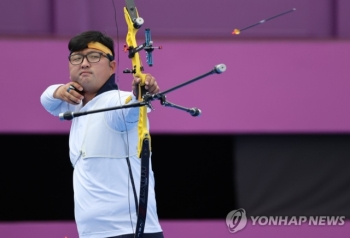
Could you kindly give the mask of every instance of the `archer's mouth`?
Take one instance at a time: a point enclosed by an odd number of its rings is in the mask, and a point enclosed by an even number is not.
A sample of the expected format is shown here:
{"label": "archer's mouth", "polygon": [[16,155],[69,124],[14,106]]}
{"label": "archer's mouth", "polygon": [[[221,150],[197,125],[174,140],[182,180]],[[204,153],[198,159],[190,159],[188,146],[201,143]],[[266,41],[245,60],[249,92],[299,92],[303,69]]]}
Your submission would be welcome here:
{"label": "archer's mouth", "polygon": [[81,75],[89,75],[93,73],[86,71],[84,71],[79,74]]}

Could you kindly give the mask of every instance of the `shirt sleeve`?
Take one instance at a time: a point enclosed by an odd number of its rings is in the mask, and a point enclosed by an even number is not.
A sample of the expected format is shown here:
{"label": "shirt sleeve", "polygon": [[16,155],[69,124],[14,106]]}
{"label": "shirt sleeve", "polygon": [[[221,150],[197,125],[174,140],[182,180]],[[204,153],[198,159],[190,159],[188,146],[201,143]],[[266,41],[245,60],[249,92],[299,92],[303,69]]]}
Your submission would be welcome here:
{"label": "shirt sleeve", "polygon": [[[133,107],[117,110],[113,113],[114,112],[108,114],[107,116],[107,120],[108,120],[110,124],[115,130],[120,131],[130,130],[137,126],[139,121],[140,107],[136,106],[134,107]],[[118,100],[121,106],[122,105],[127,105],[131,104],[138,103],[138,99],[134,96],[132,92],[122,92],[121,90],[120,100]],[[131,100],[127,102],[126,103],[126,99],[131,96]],[[147,109],[147,114],[151,111],[148,107]],[[147,119],[147,126],[148,124],[148,117]]]}
{"label": "shirt sleeve", "polygon": [[58,116],[61,112],[68,111],[69,109],[68,103],[65,102],[59,99],[54,98],[53,95],[55,91],[59,87],[63,85],[64,84],[56,84],[48,87],[42,94],[40,98],[41,103],[44,108],[50,113],[55,116]]}

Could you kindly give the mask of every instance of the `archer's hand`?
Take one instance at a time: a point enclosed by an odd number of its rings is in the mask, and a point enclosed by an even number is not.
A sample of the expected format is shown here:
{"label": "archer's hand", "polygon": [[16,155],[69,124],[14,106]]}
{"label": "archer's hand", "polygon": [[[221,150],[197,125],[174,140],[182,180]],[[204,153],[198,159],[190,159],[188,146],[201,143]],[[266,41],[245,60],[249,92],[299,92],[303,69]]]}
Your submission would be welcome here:
{"label": "archer's hand", "polygon": [[83,100],[84,96],[83,96],[77,91],[83,91],[83,88],[78,83],[74,82],[70,82],[57,88],[53,95],[53,97],[69,103],[75,105],[77,105]]}
{"label": "archer's hand", "polygon": [[[160,89],[155,79],[152,75],[148,74],[147,73],[145,80],[145,87],[146,91],[150,93],[151,94],[155,94],[159,92],[160,90]],[[132,87],[134,95],[138,95],[138,86],[141,80],[140,78],[134,78],[134,80],[132,82]]]}

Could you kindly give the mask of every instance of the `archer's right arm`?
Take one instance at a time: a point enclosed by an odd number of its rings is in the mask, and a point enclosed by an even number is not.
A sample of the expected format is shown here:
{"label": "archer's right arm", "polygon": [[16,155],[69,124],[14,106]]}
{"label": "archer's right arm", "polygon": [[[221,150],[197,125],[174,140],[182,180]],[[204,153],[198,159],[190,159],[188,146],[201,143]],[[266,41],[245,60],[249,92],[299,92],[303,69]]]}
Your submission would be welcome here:
{"label": "archer's right arm", "polygon": [[77,106],[81,106],[82,103],[75,103],[75,105],[73,105],[62,98],[63,93],[64,94],[63,90],[68,93],[66,88],[64,87],[69,87],[69,86],[61,84],[56,84],[48,87],[42,94],[40,98],[41,103],[46,110],[50,113],[55,116],[59,116],[60,113],[68,111],[75,111],[77,107]]}

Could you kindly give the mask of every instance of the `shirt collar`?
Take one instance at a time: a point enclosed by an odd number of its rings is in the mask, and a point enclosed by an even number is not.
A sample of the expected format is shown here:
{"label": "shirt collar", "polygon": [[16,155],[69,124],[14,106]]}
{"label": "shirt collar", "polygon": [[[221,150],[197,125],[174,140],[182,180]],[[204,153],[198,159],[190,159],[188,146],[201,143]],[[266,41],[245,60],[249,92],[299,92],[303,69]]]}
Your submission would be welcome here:
{"label": "shirt collar", "polygon": [[96,95],[96,96],[105,92],[112,90],[118,90],[118,86],[115,82],[115,74],[112,74],[108,80],[106,82],[98,91]]}

